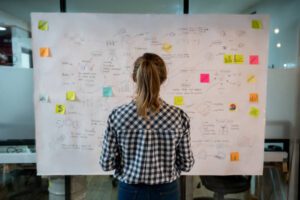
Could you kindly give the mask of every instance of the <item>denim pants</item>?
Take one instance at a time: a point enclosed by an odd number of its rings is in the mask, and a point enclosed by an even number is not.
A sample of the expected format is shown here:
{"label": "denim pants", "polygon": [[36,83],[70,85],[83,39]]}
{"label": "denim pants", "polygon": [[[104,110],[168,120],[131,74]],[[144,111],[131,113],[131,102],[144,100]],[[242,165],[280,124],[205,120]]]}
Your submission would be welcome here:
{"label": "denim pants", "polygon": [[180,200],[180,196],[179,181],[177,180],[170,183],[153,185],[139,184],[127,184],[123,182],[119,182],[118,193],[118,200]]}

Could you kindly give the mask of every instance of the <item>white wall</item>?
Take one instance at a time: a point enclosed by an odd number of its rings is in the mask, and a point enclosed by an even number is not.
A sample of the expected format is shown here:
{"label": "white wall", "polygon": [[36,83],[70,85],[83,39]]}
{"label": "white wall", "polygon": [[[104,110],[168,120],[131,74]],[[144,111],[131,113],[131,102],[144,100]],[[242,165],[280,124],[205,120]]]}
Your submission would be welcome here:
{"label": "white wall", "polygon": [[299,140],[297,143],[297,139],[299,139],[300,127],[300,67],[292,69],[268,69],[267,102],[267,110],[266,114],[267,120],[266,137],[271,138],[286,138],[290,139],[290,170],[289,193],[289,199],[296,199],[297,195],[298,187],[297,178],[298,180],[299,166]]}
{"label": "white wall", "polygon": [[30,30],[29,24],[27,23],[23,20],[19,19],[16,17],[5,12],[0,10],[0,25],[6,25],[10,26],[12,25],[17,26],[21,28],[26,30]]}

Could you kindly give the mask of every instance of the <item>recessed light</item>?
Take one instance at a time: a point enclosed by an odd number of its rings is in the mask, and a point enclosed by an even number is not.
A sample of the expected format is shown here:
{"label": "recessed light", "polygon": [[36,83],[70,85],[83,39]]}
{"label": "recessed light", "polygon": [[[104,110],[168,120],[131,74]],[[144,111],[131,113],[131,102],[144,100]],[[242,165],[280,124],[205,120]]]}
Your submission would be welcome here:
{"label": "recessed light", "polygon": [[279,28],[275,28],[274,31],[275,34],[279,34],[280,30]]}
{"label": "recessed light", "polygon": [[277,43],[276,46],[278,48],[282,47],[281,46],[281,43]]}
{"label": "recessed light", "polygon": [[8,29],[6,27],[0,26],[0,31],[6,31]]}

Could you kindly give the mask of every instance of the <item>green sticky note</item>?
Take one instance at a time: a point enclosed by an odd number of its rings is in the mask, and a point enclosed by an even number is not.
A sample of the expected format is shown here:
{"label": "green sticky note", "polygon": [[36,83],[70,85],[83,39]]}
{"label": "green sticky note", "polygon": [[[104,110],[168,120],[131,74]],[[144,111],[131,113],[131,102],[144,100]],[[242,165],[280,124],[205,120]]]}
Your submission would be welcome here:
{"label": "green sticky note", "polygon": [[66,100],[71,101],[75,101],[76,99],[76,92],[74,91],[67,91],[66,96]]}
{"label": "green sticky note", "polygon": [[255,118],[258,118],[260,114],[260,110],[259,109],[255,107],[251,107],[249,113],[249,115]]}
{"label": "green sticky note", "polygon": [[175,96],[174,99],[174,105],[179,106],[184,105],[184,100],[183,96]]}
{"label": "green sticky note", "polygon": [[38,25],[38,29],[44,31],[48,31],[49,27],[48,25],[48,21],[40,20],[39,19]]}
{"label": "green sticky note", "polygon": [[65,105],[60,104],[56,104],[56,109],[55,110],[56,114],[65,114],[66,110],[66,109]]}
{"label": "green sticky note", "polygon": [[112,90],[112,88],[110,87],[103,87],[103,92],[102,90],[103,97],[111,97],[113,95]]}
{"label": "green sticky note", "polygon": [[262,24],[261,20],[252,20],[252,28],[255,29],[262,29],[263,28],[263,24]]}

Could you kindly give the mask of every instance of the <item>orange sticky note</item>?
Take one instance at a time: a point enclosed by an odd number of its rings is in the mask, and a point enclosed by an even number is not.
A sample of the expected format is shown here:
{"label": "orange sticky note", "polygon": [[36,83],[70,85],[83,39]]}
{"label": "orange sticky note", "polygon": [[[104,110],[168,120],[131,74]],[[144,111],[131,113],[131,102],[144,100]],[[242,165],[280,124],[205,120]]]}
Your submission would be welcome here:
{"label": "orange sticky note", "polygon": [[183,96],[175,96],[174,99],[174,105],[175,105],[179,106],[184,105],[184,100]]}
{"label": "orange sticky note", "polygon": [[252,102],[256,102],[254,103],[258,102],[258,98],[259,98],[257,93],[250,93],[249,96],[249,101]]}
{"label": "orange sticky note", "polygon": [[232,64],[234,60],[234,59],[233,55],[229,54],[224,54],[224,63],[227,64]]}
{"label": "orange sticky note", "polygon": [[239,161],[239,152],[231,152],[230,155],[230,160],[233,161]]}
{"label": "orange sticky note", "polygon": [[50,57],[51,56],[50,52],[50,48],[42,47],[44,48],[40,48],[40,57]]}
{"label": "orange sticky note", "polygon": [[235,54],[234,57],[234,63],[237,64],[243,64],[244,62],[244,56],[240,54]]}
{"label": "orange sticky note", "polygon": [[56,114],[65,114],[66,109],[65,106],[65,105],[60,104],[56,104],[56,109],[55,110]]}

